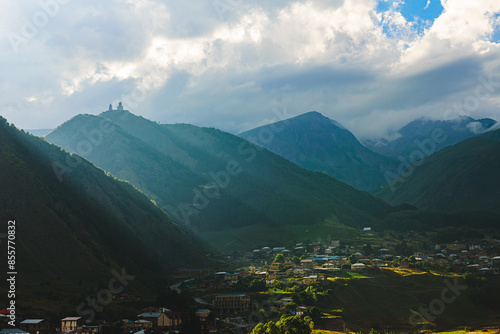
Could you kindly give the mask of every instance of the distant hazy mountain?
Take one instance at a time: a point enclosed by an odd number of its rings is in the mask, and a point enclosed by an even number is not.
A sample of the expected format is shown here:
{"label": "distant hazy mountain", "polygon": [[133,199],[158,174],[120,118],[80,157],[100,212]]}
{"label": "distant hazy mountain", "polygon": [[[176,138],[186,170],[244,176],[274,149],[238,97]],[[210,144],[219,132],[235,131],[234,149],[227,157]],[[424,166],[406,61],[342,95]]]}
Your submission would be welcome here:
{"label": "distant hazy mountain", "polygon": [[[179,226],[173,223],[166,213],[151,203],[150,199],[126,182],[118,181],[84,159],[67,153],[39,138],[20,131],[0,118],[0,217],[6,233],[8,220],[16,219],[16,268],[19,273],[17,285],[19,303],[30,300],[30,307],[36,307],[36,303],[49,299],[51,303],[66,301],[70,297],[83,301],[89,290],[107,282],[113,277],[112,270],[120,272],[124,267],[126,272],[138,278],[130,286],[142,286],[161,273],[179,266],[204,264],[206,258]],[[47,298],[47,291],[53,289],[54,294]],[[2,270],[6,272],[6,261],[2,261]]]}
{"label": "distant hazy mountain", "polygon": [[[254,145],[239,137],[214,129],[182,124],[172,125],[162,125],[131,114],[126,111],[108,111],[98,116],[80,115],[55,129],[45,139],[73,152],[81,152],[86,158],[115,176],[129,181],[156,201],[159,205],[180,221],[188,225],[218,248],[244,248],[285,240],[303,239],[305,231],[309,231],[311,239],[336,231],[331,226],[353,226],[357,229],[384,216],[389,208],[386,203],[324,174],[310,172],[298,167],[285,159]],[[113,121],[113,130],[100,137],[95,137],[91,149],[85,148],[90,136],[105,121]]]}
{"label": "distant hazy mountain", "polygon": [[442,121],[431,120],[424,118],[418,119],[406,125],[398,131],[399,138],[391,141],[384,140],[376,141],[370,140],[362,142],[367,147],[380,154],[387,156],[408,158],[413,152],[418,151],[422,152],[425,157],[440,150],[469,138],[477,136],[491,129],[497,122],[494,120],[486,118],[477,120],[469,117],[461,117],[452,120]]}
{"label": "distant hazy mountain", "polygon": [[410,203],[422,209],[476,210],[500,213],[500,130],[495,130],[477,137],[471,138],[435,153],[419,162],[409,170],[406,178],[397,179],[389,186],[376,195],[393,204]]}
{"label": "distant hazy mountain", "polygon": [[387,170],[396,174],[397,163],[394,159],[385,157],[363,146],[354,135],[338,123],[317,112],[310,112],[293,118],[256,128],[240,134],[240,136],[275,153],[300,166],[309,170],[323,172],[360,190],[373,191],[378,190],[387,184],[384,174]]}

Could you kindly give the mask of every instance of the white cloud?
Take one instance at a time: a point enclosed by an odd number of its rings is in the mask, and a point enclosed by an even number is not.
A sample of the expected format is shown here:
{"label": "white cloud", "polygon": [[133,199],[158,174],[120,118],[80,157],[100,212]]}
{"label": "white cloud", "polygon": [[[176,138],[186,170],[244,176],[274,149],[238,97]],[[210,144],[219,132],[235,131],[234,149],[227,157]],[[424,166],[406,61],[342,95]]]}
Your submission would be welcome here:
{"label": "white cloud", "polygon": [[[108,103],[130,94],[139,88],[145,91],[144,99],[129,107],[135,112],[162,122],[186,122],[215,127],[234,132],[245,130],[273,118],[272,109],[286,107],[293,116],[313,109],[337,120],[361,136],[375,137],[423,115],[437,118],[451,105],[474,93],[478,76],[498,72],[500,49],[489,39],[499,24],[500,3],[495,0],[443,0],[444,13],[421,33],[417,32],[417,22],[408,22],[401,13],[402,1],[394,1],[386,12],[378,12],[375,0],[324,1],[320,0],[271,2],[260,0],[249,3],[221,0],[229,6],[221,17],[211,1],[167,2],[156,0],[102,1],[90,0],[60,5],[58,12],[25,43],[21,44],[16,55],[7,38],[0,40],[0,45],[5,51],[0,56],[1,77],[0,86],[4,94],[0,97],[1,114],[25,129],[54,127],[78,113],[96,113],[107,108]],[[19,3],[0,2],[0,32],[6,37],[10,31],[22,35],[23,22],[42,10],[36,0]],[[481,105],[471,116],[494,116],[499,105],[499,95],[496,91],[480,101]]]}

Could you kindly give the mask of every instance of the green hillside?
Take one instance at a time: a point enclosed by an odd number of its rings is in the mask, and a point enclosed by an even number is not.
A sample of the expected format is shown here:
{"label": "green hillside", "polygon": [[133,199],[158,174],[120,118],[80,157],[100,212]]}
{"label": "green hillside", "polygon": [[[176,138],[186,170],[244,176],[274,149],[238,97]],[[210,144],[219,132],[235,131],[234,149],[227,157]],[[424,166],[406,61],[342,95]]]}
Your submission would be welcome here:
{"label": "green hillside", "polygon": [[[318,297],[318,306],[323,310],[342,309],[342,314],[347,326],[351,331],[368,333],[372,328],[380,331],[416,333],[426,329],[431,331],[458,328],[482,326],[492,323],[498,323],[499,297],[500,280],[496,276],[483,277],[478,285],[467,285],[463,278],[457,275],[450,275],[426,272],[407,272],[401,271],[404,276],[397,274],[391,270],[375,270],[363,272],[370,278],[363,279],[337,280],[331,294]],[[436,316],[429,311],[443,295],[443,290],[449,286],[457,286],[455,299],[450,303],[446,303],[443,312]],[[446,290],[447,295],[454,293]]]}
{"label": "green hillside", "polygon": [[413,173],[406,178],[399,178],[376,195],[392,204],[410,203],[422,209],[465,210],[475,210],[500,213],[500,175],[498,171],[500,167],[500,130],[496,130],[478,137],[468,139],[460,143],[442,150],[424,159],[421,165],[415,167]]}
{"label": "green hillside", "polygon": [[[322,173],[306,171],[290,162],[239,137],[211,128],[201,128],[186,124],[162,125],[123,111],[110,111],[97,116],[79,116],[65,123],[46,136],[46,139],[68,150],[77,152],[78,143],[85,139],[82,135],[82,129],[89,131],[96,128],[97,124],[106,119],[113,122],[114,131],[106,134],[99,145],[95,145],[90,152],[80,152],[89,160],[117,177],[126,179],[143,191],[180,222],[185,224],[219,248],[245,248],[287,238],[284,229],[297,229],[296,234],[309,230],[324,233],[323,229],[307,228],[314,225],[330,224],[345,232],[346,225],[357,229],[384,217],[389,207],[386,203]],[[319,235],[310,235],[313,239]],[[258,233],[264,230],[268,233]]]}
{"label": "green hillside", "polygon": [[256,128],[240,134],[239,136],[267,149],[306,169],[325,173],[360,190],[371,191],[379,190],[387,184],[384,176],[386,171],[396,173],[398,164],[396,160],[378,154],[363,146],[352,133],[336,122],[316,112],[309,112],[293,118]]}
{"label": "green hillside", "polygon": [[[8,220],[16,220],[16,251],[18,304],[35,308],[52,303],[51,308],[67,303],[74,309],[73,301],[84,300],[88,291],[106,284],[113,277],[112,270],[120,272],[120,268],[137,277],[130,283],[135,293],[149,294],[162,273],[166,273],[180,266],[199,265],[205,263],[205,257],[192,241],[170,218],[166,213],[157,207],[143,194],[126,182],[117,180],[84,159],[67,153],[43,140],[20,131],[0,117],[0,183],[2,187],[0,194],[0,220],[5,228]],[[6,261],[2,261],[2,272],[6,272]],[[6,294],[2,293],[2,304]]]}

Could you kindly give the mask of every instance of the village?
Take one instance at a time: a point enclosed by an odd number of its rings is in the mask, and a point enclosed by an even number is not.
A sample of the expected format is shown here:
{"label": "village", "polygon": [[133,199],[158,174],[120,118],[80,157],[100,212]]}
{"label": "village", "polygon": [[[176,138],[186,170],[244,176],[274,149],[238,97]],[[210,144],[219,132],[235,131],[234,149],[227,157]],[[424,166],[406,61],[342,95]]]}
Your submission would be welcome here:
{"label": "village", "polygon": [[[500,244],[498,240],[484,239],[463,243],[435,244],[433,252],[413,251],[404,242],[386,247],[375,247],[368,243],[358,246],[345,245],[339,239],[327,242],[297,243],[291,246],[267,246],[244,253],[210,254],[213,258],[226,259],[231,258],[227,270],[185,268],[177,270],[174,276],[178,283],[170,286],[171,293],[192,297],[191,311],[171,309],[158,304],[137,310],[136,318],[106,319],[91,321],[83,314],[70,314],[56,323],[40,318],[18,315],[16,329],[6,325],[9,314],[8,310],[0,311],[3,329],[0,334],[46,334],[50,333],[73,334],[88,333],[121,334],[177,333],[188,332],[211,333],[250,333],[255,325],[268,319],[277,319],[283,314],[309,316],[314,320],[327,325],[328,329],[344,332],[349,331],[342,317],[342,307],[332,311],[321,309],[317,302],[318,295],[333,295],[335,287],[352,279],[370,278],[386,271],[397,270],[439,272],[472,273],[477,277],[500,274]],[[121,298],[134,298],[127,295]]]}

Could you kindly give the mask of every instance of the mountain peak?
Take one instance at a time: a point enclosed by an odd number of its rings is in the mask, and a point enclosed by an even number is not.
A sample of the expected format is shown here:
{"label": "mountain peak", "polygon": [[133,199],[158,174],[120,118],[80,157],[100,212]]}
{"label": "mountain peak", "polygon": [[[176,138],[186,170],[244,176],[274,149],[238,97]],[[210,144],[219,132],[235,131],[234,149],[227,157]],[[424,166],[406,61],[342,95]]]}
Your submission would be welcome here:
{"label": "mountain peak", "polygon": [[[355,136],[339,123],[315,111],[311,111],[292,118],[244,132],[240,136],[277,154],[306,169],[324,172],[359,189],[371,191],[378,189],[386,183],[381,173],[381,166],[392,168],[392,162],[372,152],[359,143]],[[262,140],[262,133],[269,133],[270,130],[272,134],[270,140]]]}
{"label": "mountain peak", "polygon": [[299,122],[309,121],[318,122],[319,124],[323,123],[328,125],[332,124],[341,129],[346,130],[347,130],[343,125],[336,121],[331,119],[316,111],[311,111],[306,113],[305,113],[292,118],[286,121],[287,122],[294,121],[301,121]]}
{"label": "mountain peak", "polygon": [[309,111],[311,112],[307,112],[298,116],[298,117],[303,116],[316,116],[327,117],[323,115],[319,112],[315,111]]}

